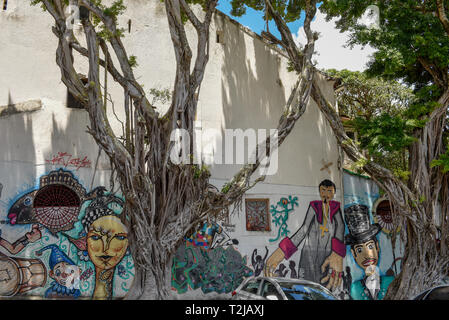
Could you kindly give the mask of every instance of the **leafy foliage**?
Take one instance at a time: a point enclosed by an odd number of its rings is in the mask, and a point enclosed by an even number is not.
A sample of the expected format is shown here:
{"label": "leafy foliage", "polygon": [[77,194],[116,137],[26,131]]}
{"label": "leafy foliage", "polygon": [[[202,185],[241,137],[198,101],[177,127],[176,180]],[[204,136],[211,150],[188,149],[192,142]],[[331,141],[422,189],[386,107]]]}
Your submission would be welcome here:
{"label": "leafy foliage", "polygon": [[445,173],[449,172],[449,151],[445,151],[447,152],[442,155],[441,155],[439,159],[435,160],[433,160],[431,166],[434,167],[438,166],[441,167],[442,172]]}
{"label": "leafy foliage", "polygon": [[[320,9],[327,14],[326,19],[337,18],[337,27],[342,31],[349,31],[350,35],[349,46],[358,45],[369,45],[376,49],[366,74],[380,76],[387,79],[399,80],[414,90],[415,98],[401,115],[406,121],[399,126],[406,130],[424,126],[430,113],[439,107],[437,101],[448,84],[449,56],[449,37],[438,17],[436,1],[398,0],[389,1],[379,0],[367,2],[358,0],[337,0],[324,2]],[[360,23],[359,19],[367,9],[368,5],[376,5],[379,9],[379,28],[368,28]],[[372,136],[376,124],[397,134],[401,133],[392,129],[393,120],[383,117],[384,126],[378,122],[374,122],[364,132]],[[433,161],[434,166],[440,166],[445,170],[449,164],[447,157],[443,154],[438,160]],[[397,142],[378,137],[369,143],[368,148],[381,141],[392,146],[397,146]],[[449,2],[443,0],[448,15]],[[446,138],[445,149],[449,146]],[[401,121],[394,122],[399,125]]]}
{"label": "leafy foliage", "polygon": [[[391,170],[398,177],[405,180],[408,176],[408,155],[407,148],[414,141],[413,134],[414,129],[423,125],[423,121],[407,117],[410,107],[415,104],[418,98],[413,94],[412,90],[396,81],[383,79],[378,77],[372,77],[362,72],[327,70],[328,74],[341,80],[341,84],[336,93],[338,102],[339,113],[349,118],[344,124],[348,131],[355,132],[357,141],[362,148],[372,160]],[[360,165],[350,169],[361,171]]]}
{"label": "leafy foliage", "polygon": [[[410,107],[416,118],[431,112],[435,106],[433,102],[439,97],[442,84],[437,81],[435,76],[442,78],[447,77],[449,62],[449,38],[435,14],[435,1],[415,1],[409,0],[405,1],[399,0],[392,1],[380,0],[367,2],[358,0],[338,0],[334,1],[327,1],[319,8],[327,14],[326,19],[337,18],[337,27],[342,31],[350,31],[349,46],[358,45],[369,45],[377,50],[369,64],[368,73],[372,75],[378,75],[390,79],[400,80],[414,89],[415,94],[419,96],[419,104]],[[363,15],[369,4],[376,5],[379,9],[379,28],[368,28],[357,21]],[[427,65],[435,73],[433,77],[423,65]]]}
{"label": "leafy foliage", "polygon": [[378,77],[372,77],[365,73],[345,70],[339,71],[332,69],[325,72],[342,80],[342,84],[337,93],[339,106],[339,112],[351,118],[361,116],[368,120],[385,112],[393,116],[401,115],[413,102],[415,98],[411,89],[395,81],[386,80]]}
{"label": "leafy foliage", "polygon": [[[272,0],[271,2],[275,10],[280,13],[282,17],[287,23],[292,22],[299,19],[301,15],[301,9],[306,7],[306,0]],[[231,0],[232,7],[231,14],[235,16],[241,16],[245,14],[247,7],[260,11],[265,10],[265,0]],[[270,20],[273,18],[269,15],[268,18]],[[264,14],[264,20],[266,17]]]}

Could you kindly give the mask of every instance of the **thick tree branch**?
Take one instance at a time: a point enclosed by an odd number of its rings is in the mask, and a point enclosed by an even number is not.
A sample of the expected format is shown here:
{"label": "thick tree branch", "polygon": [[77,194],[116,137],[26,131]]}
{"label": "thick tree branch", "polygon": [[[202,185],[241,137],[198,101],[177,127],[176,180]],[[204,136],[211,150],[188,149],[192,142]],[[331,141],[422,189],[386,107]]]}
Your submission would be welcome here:
{"label": "thick tree branch", "polygon": [[437,15],[442,25],[448,36],[449,36],[449,20],[446,14],[446,12],[444,2],[443,0],[436,0],[437,8]]}
{"label": "thick tree branch", "polygon": [[[403,182],[398,179],[387,169],[365,158],[365,157],[358,147],[347,135],[338,115],[331,104],[322,93],[316,80],[313,85],[311,96],[327,119],[339,144],[351,160],[357,163],[362,163],[363,168],[383,189],[387,191],[390,197],[399,213],[408,212],[407,208],[411,202],[417,204],[419,203],[415,196]],[[411,215],[406,216],[420,229],[425,228],[421,221]],[[424,213],[417,207],[417,211],[421,217],[424,217]]]}
{"label": "thick tree branch", "polygon": [[298,67],[299,78],[285,106],[277,128],[278,141],[277,145],[271,146],[270,140],[274,137],[270,137],[258,145],[255,154],[251,157],[256,160],[254,164],[246,164],[240,169],[226,186],[224,196],[220,198],[223,205],[228,205],[235,202],[239,202],[244,193],[250,189],[257,183],[265,179],[265,175],[263,175],[250,184],[250,178],[260,165],[260,157],[264,158],[265,154],[259,154],[260,150],[264,150],[271,154],[273,150],[271,148],[279,148],[280,146],[293,129],[297,121],[303,114],[309,101],[315,71],[311,61],[314,50],[314,45],[316,38],[310,28],[310,24],[317,11],[310,8],[315,6],[315,2],[309,4],[306,10],[306,25],[305,30],[308,35],[306,48],[302,54],[299,50],[294,42],[291,33],[283,20],[278,13],[273,10],[270,1],[266,1],[271,14],[275,20],[278,27],[281,32],[284,46],[288,46],[289,50],[287,50],[293,63]]}

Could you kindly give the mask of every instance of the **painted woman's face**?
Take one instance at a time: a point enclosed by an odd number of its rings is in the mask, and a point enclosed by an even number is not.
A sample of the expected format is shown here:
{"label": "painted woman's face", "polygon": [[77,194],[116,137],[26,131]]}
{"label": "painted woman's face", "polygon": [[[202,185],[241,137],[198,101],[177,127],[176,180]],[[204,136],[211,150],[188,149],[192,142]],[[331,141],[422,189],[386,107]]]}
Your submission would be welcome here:
{"label": "painted woman's face", "polygon": [[100,269],[109,269],[113,268],[121,261],[125,254],[128,246],[127,229],[123,224],[118,217],[112,216],[111,215],[102,217],[93,222],[87,236],[87,245],[89,257],[96,267]]}

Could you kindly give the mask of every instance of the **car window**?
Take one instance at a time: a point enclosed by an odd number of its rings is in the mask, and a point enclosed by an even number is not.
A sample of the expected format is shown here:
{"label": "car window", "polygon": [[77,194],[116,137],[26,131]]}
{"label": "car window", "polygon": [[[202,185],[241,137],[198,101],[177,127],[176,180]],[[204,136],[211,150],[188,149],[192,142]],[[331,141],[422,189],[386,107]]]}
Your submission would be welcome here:
{"label": "car window", "polygon": [[335,300],[335,298],[320,288],[310,285],[306,285],[291,283],[279,283],[284,293],[287,297],[287,299],[292,300]]}
{"label": "car window", "polygon": [[252,280],[247,283],[241,290],[252,294],[256,294],[258,293],[258,289],[261,281],[260,279],[258,280]]}
{"label": "car window", "polygon": [[283,300],[283,299],[282,295],[278,292],[277,288],[270,282],[269,281],[265,281],[262,288],[262,292],[261,295],[266,298],[267,296],[272,295],[276,296],[278,299],[279,300]]}

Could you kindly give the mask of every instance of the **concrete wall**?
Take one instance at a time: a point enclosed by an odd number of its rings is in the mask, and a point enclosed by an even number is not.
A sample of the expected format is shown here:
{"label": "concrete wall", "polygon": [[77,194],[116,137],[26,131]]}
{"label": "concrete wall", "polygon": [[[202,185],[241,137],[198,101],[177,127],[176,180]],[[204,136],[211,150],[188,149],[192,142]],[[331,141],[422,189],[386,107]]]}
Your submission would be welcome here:
{"label": "concrete wall", "polygon": [[[110,169],[108,160],[101,154],[97,163],[98,149],[94,141],[85,131],[89,121],[86,111],[66,107],[66,89],[60,79],[60,71],[55,62],[56,38],[51,32],[52,18],[37,7],[30,7],[27,1],[9,0],[7,11],[0,11],[0,106],[36,99],[42,100],[42,108],[38,111],[16,114],[0,118],[1,137],[0,150],[0,182],[3,187],[0,197],[0,220],[10,221],[10,212],[22,212],[25,218],[27,198],[44,194],[45,188],[40,179],[50,174],[58,175],[59,170],[83,188],[78,194],[80,201],[78,216],[71,229],[56,237],[43,227],[40,238],[27,244],[22,251],[12,254],[2,246],[0,252],[12,259],[38,259],[45,266],[46,282],[37,282],[31,291],[15,293],[43,296],[52,288],[51,247],[53,243],[81,268],[82,280],[79,293],[85,297],[93,297],[99,285],[95,265],[83,255],[83,217],[93,208],[112,211],[111,215],[120,213],[120,201],[116,199],[106,206],[101,204],[102,197],[117,189],[109,184]],[[282,226],[273,222],[274,215],[269,212],[270,231],[246,231],[245,203],[229,221],[217,221],[231,240],[236,239],[238,244],[224,244],[206,252],[195,246],[191,254],[208,254],[218,261],[227,261],[226,270],[231,270],[232,286],[223,289],[213,275],[207,289],[193,287],[187,282],[173,283],[174,293],[192,292],[199,295],[215,292],[227,294],[239,284],[243,277],[250,276],[256,269],[251,260],[252,254],[265,256],[265,246],[271,254],[278,247],[282,237],[278,237],[279,228],[285,227],[290,237],[303,223],[310,201],[319,199],[318,184],[325,179],[331,179],[336,185],[335,201],[343,202],[342,175],[338,168],[339,152],[329,125],[312,101],[279,151],[279,170],[247,193],[246,198],[262,198],[270,200],[268,208],[276,207],[281,199],[297,198],[297,203]],[[257,36],[222,14],[216,13],[211,28],[211,52],[199,98],[198,128],[202,130],[215,129],[222,133],[225,129],[275,129],[297,75],[287,72],[287,59],[275,48],[268,46]],[[131,18],[131,33],[126,32],[123,40],[129,55],[135,55],[139,64],[134,73],[145,88],[171,89],[175,74],[174,55],[162,2],[134,0],[127,3],[127,10],[118,22],[126,29]],[[133,262],[127,251],[112,271],[112,296],[118,298],[125,296],[133,277]],[[2,238],[11,243],[28,233],[29,237],[38,233],[32,230],[32,223],[1,225]],[[212,182],[219,187],[223,186],[241,166],[212,164]],[[115,102],[115,110],[120,118],[124,114],[121,104],[123,97],[119,87],[109,78],[109,90]],[[317,74],[324,91],[333,99],[332,82]],[[210,143],[216,147],[223,136],[204,136],[203,144]],[[87,63],[80,57],[75,55],[79,71],[87,74]],[[185,254],[181,251],[179,265],[174,265],[173,271],[185,276],[185,270],[180,270]],[[120,134],[121,126],[108,109],[114,130]],[[188,26],[188,35],[194,48],[194,30]],[[301,247],[290,260],[299,261]],[[159,110],[162,114],[169,105],[159,105]],[[215,42],[217,31],[222,37],[220,43]],[[98,187],[104,187],[106,193],[100,193]],[[39,250],[49,247],[39,255]]]}

